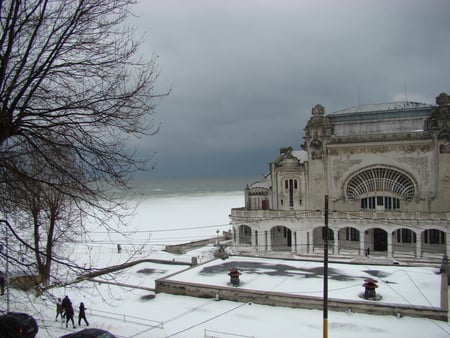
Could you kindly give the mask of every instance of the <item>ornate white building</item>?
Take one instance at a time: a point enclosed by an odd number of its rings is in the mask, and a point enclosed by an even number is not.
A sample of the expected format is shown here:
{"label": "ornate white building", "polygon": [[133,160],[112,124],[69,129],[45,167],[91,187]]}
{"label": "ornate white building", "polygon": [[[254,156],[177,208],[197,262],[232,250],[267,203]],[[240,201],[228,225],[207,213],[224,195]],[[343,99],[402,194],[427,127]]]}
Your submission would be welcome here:
{"label": "ornate white building", "polygon": [[448,237],[450,229],[450,96],[442,92],[436,99],[436,105],[409,102],[363,105],[356,106],[326,115],[321,105],[316,105],[304,130],[304,141],[303,150],[294,150],[290,147],[281,149],[279,155],[270,165],[270,172],[260,180],[248,185],[245,190],[245,207],[232,209],[230,217],[233,230],[233,239],[235,250],[251,254],[262,254],[275,251],[306,255],[323,253],[325,195],[329,195],[329,242],[331,255],[377,255],[389,257],[405,257],[416,258],[439,257],[450,252]]}

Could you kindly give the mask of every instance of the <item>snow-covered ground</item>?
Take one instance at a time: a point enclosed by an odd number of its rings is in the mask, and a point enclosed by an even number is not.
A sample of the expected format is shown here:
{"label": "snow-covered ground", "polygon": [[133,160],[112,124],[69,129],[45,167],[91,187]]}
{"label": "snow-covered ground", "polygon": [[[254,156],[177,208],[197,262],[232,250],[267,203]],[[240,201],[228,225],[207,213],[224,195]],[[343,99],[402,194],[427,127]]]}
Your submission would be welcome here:
{"label": "snow-covered ground", "polygon": [[[323,311],[268,306],[211,299],[205,299],[165,294],[155,294],[144,288],[154,288],[154,280],[186,269],[186,265],[164,264],[146,262],[124,270],[113,279],[122,286],[90,281],[86,281],[72,287],[53,290],[53,295],[36,298],[31,294],[13,290],[11,295],[13,311],[25,310],[39,321],[39,337],[57,337],[80,329],[67,328],[59,321],[55,321],[55,310],[54,297],[69,295],[77,311],[80,301],[85,303],[90,326],[106,329],[120,337],[322,337]],[[204,283],[205,277],[209,283],[223,285],[228,282],[228,276],[220,270],[222,265],[233,260],[237,264],[250,260],[256,264],[260,264],[258,269],[243,271],[241,287],[284,292],[303,293],[318,295],[322,292],[322,279],[312,273],[321,263],[315,262],[271,260],[271,264],[282,264],[285,274],[267,273],[275,270],[266,266],[263,260],[234,257],[225,261],[212,259],[213,247],[204,247],[179,256],[160,251],[160,244],[215,236],[216,229],[227,230],[229,208],[242,206],[242,193],[232,195],[192,196],[186,199],[174,198],[163,198],[141,203],[131,227],[145,231],[129,235],[130,246],[119,238],[102,238],[102,233],[94,234],[94,241],[85,245],[76,247],[73,253],[81,261],[98,266],[107,266],[125,261],[135,247],[131,243],[142,241],[143,246],[136,258],[150,258],[190,262],[192,257],[196,257],[205,264],[170,277]],[[439,306],[439,294],[440,284],[433,268],[422,267],[418,268],[399,266],[362,266],[339,264],[329,265],[336,274],[349,276],[348,280],[329,279],[330,297],[353,299],[362,291],[362,279],[378,270],[379,290],[385,302],[418,304],[428,306]],[[404,317],[369,315],[329,311],[328,316],[329,338],[409,337],[450,337],[450,327],[448,323],[434,320]],[[122,252],[118,254],[116,244],[119,240],[123,247]],[[206,268],[217,273],[201,272]],[[2,297],[1,306],[5,307]]]}
{"label": "snow-covered ground", "polygon": [[[122,272],[116,280],[136,287],[119,286],[94,282],[82,282],[75,288],[55,290],[55,294],[61,296],[68,294],[76,307],[82,300],[88,308],[87,315],[92,327],[104,328],[120,337],[280,337],[318,337],[322,335],[323,313],[319,310],[307,310],[268,306],[211,299],[204,299],[164,294],[158,294],[153,298],[153,292],[139,288],[154,287],[154,280],[187,269],[182,265],[149,263],[138,264]],[[361,278],[366,275],[357,269],[375,269],[383,273],[379,289],[384,301],[430,305],[439,305],[438,297],[439,289],[436,276],[432,268],[354,266],[339,263],[336,271],[356,278],[335,284],[330,280],[330,297],[355,298],[358,291],[362,291]],[[334,312],[328,313],[329,337],[436,337],[450,337],[450,327],[448,323],[427,319]],[[321,294],[322,279],[304,278],[299,275],[289,276],[263,273],[266,268],[244,272],[241,278],[243,283],[242,287],[310,294]],[[28,299],[34,310],[33,315],[41,322],[38,337],[56,337],[75,330],[71,328],[65,329],[62,323],[54,320],[55,313],[53,299],[37,299],[21,293],[21,297]],[[241,263],[250,258],[233,257],[226,261],[215,260],[172,276],[173,279],[205,282],[206,277],[211,284],[227,285],[228,276],[220,271],[220,266],[228,262]],[[311,271],[318,263],[275,260],[270,263],[283,264],[292,268],[291,272],[298,272],[297,268]],[[203,248],[190,254],[208,259],[212,248]],[[154,258],[170,258],[168,254],[155,253]],[[268,264],[264,260],[250,259],[254,263]],[[399,282],[405,283],[403,288],[395,289]],[[175,258],[188,261],[189,255]],[[217,273],[203,273],[204,268]],[[331,263],[330,268],[336,268]]]}

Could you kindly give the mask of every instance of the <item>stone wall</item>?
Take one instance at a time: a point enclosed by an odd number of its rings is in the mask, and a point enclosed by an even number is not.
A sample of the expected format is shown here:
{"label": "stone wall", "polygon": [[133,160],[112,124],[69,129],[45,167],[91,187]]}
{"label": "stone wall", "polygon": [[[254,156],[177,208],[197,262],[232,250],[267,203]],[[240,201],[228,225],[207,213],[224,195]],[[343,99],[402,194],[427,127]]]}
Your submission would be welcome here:
{"label": "stone wall", "polygon": [[165,250],[170,253],[177,254],[183,254],[190,250],[201,247],[206,246],[210,244],[216,244],[221,242],[226,241],[231,239],[231,233],[227,231],[223,231],[222,235],[215,237],[203,240],[193,241],[185,243],[173,245],[166,245]]}
{"label": "stone wall", "polygon": [[[178,281],[170,280],[170,276],[155,281],[156,293],[164,293],[204,298],[215,298],[233,301],[244,302],[250,302],[258,304],[276,306],[309,309],[323,309],[323,298],[266,291],[247,290],[236,287],[222,287]],[[350,312],[383,315],[405,316],[427,318],[444,321],[448,321],[448,297],[447,274],[443,273],[442,276],[441,307],[437,308],[421,306],[415,306],[399,304],[383,304],[376,301],[356,301],[333,299],[328,299],[328,307],[330,311]]]}

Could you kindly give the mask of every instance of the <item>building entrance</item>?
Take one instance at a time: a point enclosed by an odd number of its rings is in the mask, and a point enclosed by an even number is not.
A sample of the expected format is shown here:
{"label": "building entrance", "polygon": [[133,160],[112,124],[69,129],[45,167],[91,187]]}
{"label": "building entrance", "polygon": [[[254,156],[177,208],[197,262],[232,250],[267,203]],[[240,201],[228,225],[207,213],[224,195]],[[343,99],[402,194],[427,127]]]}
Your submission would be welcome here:
{"label": "building entrance", "polygon": [[387,251],[387,233],[383,229],[377,228],[375,229],[374,230],[374,251]]}

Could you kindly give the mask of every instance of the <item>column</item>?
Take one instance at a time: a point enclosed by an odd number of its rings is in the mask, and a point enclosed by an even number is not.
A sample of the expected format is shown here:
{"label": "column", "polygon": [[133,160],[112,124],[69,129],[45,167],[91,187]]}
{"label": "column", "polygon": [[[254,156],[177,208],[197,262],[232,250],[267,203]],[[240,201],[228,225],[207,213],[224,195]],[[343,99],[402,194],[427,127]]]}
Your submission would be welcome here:
{"label": "column", "polygon": [[309,242],[311,242],[310,235],[310,231],[307,231],[306,234],[306,253],[311,253],[311,246],[310,248],[311,243]]}
{"label": "column", "polygon": [[387,232],[387,251],[388,249],[387,255],[388,257],[392,257],[393,256],[392,253],[392,233],[388,232]]}
{"label": "column", "polygon": [[360,246],[359,255],[361,256],[365,256],[366,251],[365,242],[365,231],[361,229],[359,229],[359,231],[360,237],[359,235],[360,242]]}
{"label": "column", "polygon": [[255,232],[251,227],[250,235],[251,233],[250,242],[250,248],[254,248],[255,246]]}
{"label": "column", "polygon": [[422,234],[420,233],[418,234],[416,234],[416,258],[421,258],[422,256]]}
{"label": "column", "polygon": [[296,231],[292,231],[291,236],[292,236],[291,241],[291,251],[292,253],[296,253],[297,251],[297,233]]}
{"label": "column", "polygon": [[266,241],[266,246],[267,250],[265,251],[272,251],[271,244],[270,231],[265,231]]}
{"label": "column", "polygon": [[264,246],[263,251],[266,252],[268,251],[268,246],[267,235],[267,231],[264,231],[263,230],[262,235],[264,239]]}
{"label": "column", "polygon": [[339,253],[339,230],[333,230],[334,234],[334,255],[338,255]]}

